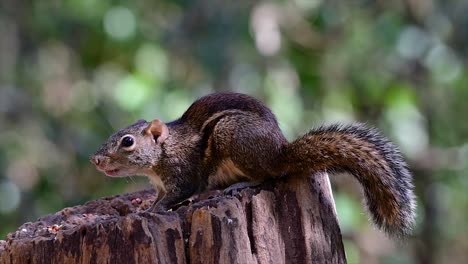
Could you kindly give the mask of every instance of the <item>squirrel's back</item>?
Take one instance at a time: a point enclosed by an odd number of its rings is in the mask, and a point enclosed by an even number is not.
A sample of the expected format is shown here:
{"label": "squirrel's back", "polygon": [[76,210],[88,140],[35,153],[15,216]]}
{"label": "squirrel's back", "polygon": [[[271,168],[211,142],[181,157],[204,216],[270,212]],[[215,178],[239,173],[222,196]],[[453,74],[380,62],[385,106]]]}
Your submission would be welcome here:
{"label": "squirrel's back", "polygon": [[235,110],[253,113],[272,122],[277,123],[277,121],[274,115],[269,108],[265,106],[262,102],[250,96],[244,94],[231,92],[222,92],[218,93],[215,93],[202,97],[197,100],[189,107],[178,121],[179,122],[187,123],[199,129],[211,118],[215,115],[223,112],[224,111],[231,111]]}

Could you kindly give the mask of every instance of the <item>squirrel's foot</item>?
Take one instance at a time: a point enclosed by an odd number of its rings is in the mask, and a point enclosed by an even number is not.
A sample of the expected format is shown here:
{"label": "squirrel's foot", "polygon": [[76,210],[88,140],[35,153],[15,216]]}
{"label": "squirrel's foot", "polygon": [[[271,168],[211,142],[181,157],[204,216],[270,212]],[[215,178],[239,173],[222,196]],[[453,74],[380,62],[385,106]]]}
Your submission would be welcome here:
{"label": "squirrel's foot", "polygon": [[192,196],[182,201],[171,206],[169,209],[170,210],[174,211],[183,206],[188,206],[193,203],[195,199],[194,196]]}
{"label": "squirrel's foot", "polygon": [[225,189],[224,189],[223,193],[225,194],[234,195],[238,194],[241,190],[247,188],[251,187],[255,187],[261,184],[261,182],[240,182],[233,184]]}
{"label": "squirrel's foot", "polygon": [[164,213],[169,211],[172,210],[163,204],[158,200],[157,200],[153,202],[153,203],[150,207],[145,210],[144,211],[144,212],[149,213]]}
{"label": "squirrel's foot", "polygon": [[153,203],[149,208],[145,210],[145,212],[154,213],[163,213],[172,211],[176,211],[179,208],[183,206],[188,206],[194,202],[195,202],[200,199],[201,194],[197,194],[192,196],[177,203],[167,203],[166,200],[162,199],[161,201],[158,200]]}
{"label": "squirrel's foot", "polygon": [[222,191],[218,190],[210,190],[208,191],[207,191],[193,195],[189,198],[191,202],[197,202],[199,201],[211,199],[220,195]]}

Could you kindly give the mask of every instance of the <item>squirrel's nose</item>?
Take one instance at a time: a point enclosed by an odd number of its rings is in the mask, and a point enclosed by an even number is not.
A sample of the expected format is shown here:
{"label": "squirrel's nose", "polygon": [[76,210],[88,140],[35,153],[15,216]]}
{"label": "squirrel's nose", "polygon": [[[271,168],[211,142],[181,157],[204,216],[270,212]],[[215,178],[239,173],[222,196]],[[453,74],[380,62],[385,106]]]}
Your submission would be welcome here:
{"label": "squirrel's nose", "polygon": [[104,157],[100,156],[96,155],[97,156],[93,156],[90,158],[90,162],[97,166],[98,165],[102,162],[103,158]]}

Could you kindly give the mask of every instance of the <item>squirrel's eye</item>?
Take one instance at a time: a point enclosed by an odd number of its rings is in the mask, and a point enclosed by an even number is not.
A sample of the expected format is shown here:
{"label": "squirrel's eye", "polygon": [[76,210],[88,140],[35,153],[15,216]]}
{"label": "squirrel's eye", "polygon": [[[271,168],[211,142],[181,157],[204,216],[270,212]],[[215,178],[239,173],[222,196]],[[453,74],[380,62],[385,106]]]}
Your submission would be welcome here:
{"label": "squirrel's eye", "polygon": [[131,147],[134,143],[134,138],[130,136],[124,136],[121,141],[121,146],[126,147]]}

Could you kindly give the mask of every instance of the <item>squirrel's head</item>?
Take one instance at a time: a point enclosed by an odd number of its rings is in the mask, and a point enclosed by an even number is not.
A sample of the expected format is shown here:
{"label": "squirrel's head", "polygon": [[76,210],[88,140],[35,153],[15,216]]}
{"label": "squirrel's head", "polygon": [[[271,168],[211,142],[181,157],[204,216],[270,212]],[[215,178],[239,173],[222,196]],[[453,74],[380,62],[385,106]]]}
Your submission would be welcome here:
{"label": "squirrel's head", "polygon": [[90,161],[95,165],[97,169],[112,177],[123,177],[135,175],[143,175],[147,176],[153,173],[152,168],[158,161],[161,155],[162,149],[162,145],[169,135],[169,131],[166,125],[158,119],[148,122],[144,120],[140,120],[133,124],[111,135],[95,154],[90,157]]}

